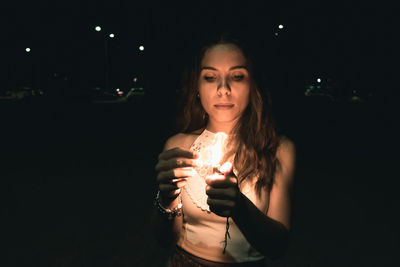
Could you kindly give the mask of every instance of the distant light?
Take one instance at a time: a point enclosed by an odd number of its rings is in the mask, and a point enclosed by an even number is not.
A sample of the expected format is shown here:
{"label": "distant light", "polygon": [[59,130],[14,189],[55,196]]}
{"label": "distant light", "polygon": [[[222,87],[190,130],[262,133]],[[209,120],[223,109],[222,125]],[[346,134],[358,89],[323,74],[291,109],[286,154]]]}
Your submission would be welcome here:
{"label": "distant light", "polygon": [[139,46],[139,50],[142,51],[144,50],[144,46]]}
{"label": "distant light", "polygon": [[121,89],[117,88],[116,91],[119,92],[120,90]]}
{"label": "distant light", "polygon": [[112,32],[109,36],[110,38],[114,38],[115,36]]}
{"label": "distant light", "polygon": [[99,32],[101,31],[101,27],[100,26],[96,26],[95,29],[98,33]]}
{"label": "distant light", "polygon": [[278,27],[279,29],[283,29],[284,27],[281,23]]}
{"label": "distant light", "polygon": [[278,36],[278,34],[279,33],[275,32],[275,36]]}
{"label": "distant light", "polygon": [[121,95],[123,94],[123,91],[117,91],[119,92],[116,94]]}
{"label": "distant light", "polygon": [[321,83],[321,79],[319,77],[317,80],[318,83]]}
{"label": "distant light", "polygon": [[136,83],[138,79],[137,77],[134,77],[133,80],[134,83]]}
{"label": "distant light", "polygon": [[25,51],[29,53],[31,50],[30,48],[26,48]]}

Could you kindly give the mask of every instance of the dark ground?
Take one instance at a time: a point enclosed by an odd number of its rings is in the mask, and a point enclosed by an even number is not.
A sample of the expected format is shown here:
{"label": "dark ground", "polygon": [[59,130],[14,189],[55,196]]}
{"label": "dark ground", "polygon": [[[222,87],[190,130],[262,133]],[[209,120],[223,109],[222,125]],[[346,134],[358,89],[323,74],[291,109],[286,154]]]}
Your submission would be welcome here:
{"label": "dark ground", "polygon": [[[133,105],[14,105],[1,105],[1,205],[2,229],[0,239],[4,246],[0,266],[161,266],[166,256],[153,239],[149,224],[152,199],[155,191],[154,164],[165,140],[172,133],[170,112],[156,113],[143,102]],[[278,109],[277,117],[288,136],[296,143],[298,159],[294,199],[291,246],[285,258],[271,263],[272,266],[398,266],[399,236],[397,213],[399,198],[397,193],[398,177],[397,168],[399,161],[392,105],[370,103],[332,104],[302,99]]]}

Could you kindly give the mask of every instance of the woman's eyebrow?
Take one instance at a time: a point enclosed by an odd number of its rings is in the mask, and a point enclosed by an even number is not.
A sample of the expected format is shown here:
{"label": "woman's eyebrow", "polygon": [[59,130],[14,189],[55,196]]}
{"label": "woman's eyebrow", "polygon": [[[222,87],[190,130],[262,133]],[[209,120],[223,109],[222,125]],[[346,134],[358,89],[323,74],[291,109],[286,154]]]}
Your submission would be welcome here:
{"label": "woman's eyebrow", "polygon": [[[242,68],[248,70],[248,68],[246,66],[242,65],[236,65],[238,66],[234,66],[229,69],[229,70],[240,69]],[[211,70],[217,71],[217,69],[213,67],[209,66],[203,66],[202,68],[201,66],[201,71],[206,69]]]}
{"label": "woman's eyebrow", "polygon": [[217,71],[217,69],[213,67],[209,66],[205,66],[201,67],[201,70],[207,70],[205,69]]}
{"label": "woman's eyebrow", "polygon": [[237,65],[239,66],[234,66],[229,69],[231,70],[238,69],[242,68],[248,70],[248,68],[246,66],[242,65]]}

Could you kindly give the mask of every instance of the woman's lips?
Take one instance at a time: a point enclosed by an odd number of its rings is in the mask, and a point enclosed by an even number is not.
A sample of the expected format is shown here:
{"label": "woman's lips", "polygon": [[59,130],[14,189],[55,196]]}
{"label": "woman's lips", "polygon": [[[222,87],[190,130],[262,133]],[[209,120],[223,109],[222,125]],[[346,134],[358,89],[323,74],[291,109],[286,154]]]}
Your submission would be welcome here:
{"label": "woman's lips", "polygon": [[218,109],[221,109],[226,110],[224,109],[229,109],[233,108],[234,104],[217,104],[213,105]]}

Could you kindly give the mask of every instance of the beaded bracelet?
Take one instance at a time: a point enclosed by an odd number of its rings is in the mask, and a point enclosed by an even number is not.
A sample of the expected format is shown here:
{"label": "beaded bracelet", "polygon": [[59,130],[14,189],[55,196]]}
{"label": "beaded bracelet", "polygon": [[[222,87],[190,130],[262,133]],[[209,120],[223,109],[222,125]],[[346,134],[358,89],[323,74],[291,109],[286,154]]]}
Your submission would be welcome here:
{"label": "beaded bracelet", "polygon": [[161,214],[166,215],[167,215],[168,219],[170,220],[177,216],[181,216],[182,212],[182,203],[180,203],[174,208],[173,209],[165,208],[161,205],[160,200],[160,191],[158,191],[153,203],[155,207],[157,207],[158,210]]}

